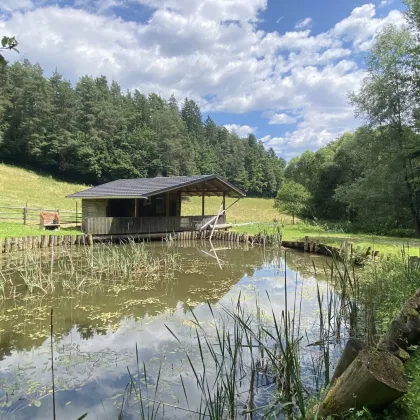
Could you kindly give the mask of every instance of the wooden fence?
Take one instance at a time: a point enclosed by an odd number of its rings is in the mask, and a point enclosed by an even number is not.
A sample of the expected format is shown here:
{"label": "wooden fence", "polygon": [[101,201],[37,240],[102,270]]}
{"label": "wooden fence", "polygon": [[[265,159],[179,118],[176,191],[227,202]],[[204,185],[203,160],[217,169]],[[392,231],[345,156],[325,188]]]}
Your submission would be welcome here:
{"label": "wooden fence", "polygon": [[[128,236],[124,239],[117,237],[110,237],[106,238],[94,237],[90,234],[82,234],[78,235],[46,235],[27,237],[0,238],[0,253],[8,253],[16,251],[22,251],[30,249],[45,248],[63,246],[92,245],[96,242],[111,242],[116,241],[120,243],[126,243],[131,240],[136,239]],[[252,235],[223,231],[215,231],[213,237],[214,240],[224,241],[236,243],[247,243],[253,245],[266,245],[279,244],[278,238],[274,236]],[[169,234],[165,237],[161,240],[190,240],[210,239],[211,231],[206,231],[188,231]],[[143,238],[139,240],[148,240],[148,238]],[[149,237],[152,239],[153,235]]]}
{"label": "wooden fence", "polygon": [[60,214],[60,225],[70,225],[68,224],[80,225],[82,221],[82,215],[77,203],[74,211],[58,209],[47,209],[35,207],[29,207],[27,202],[24,207],[14,206],[6,206],[0,205],[0,220],[11,221],[16,222],[21,221],[25,225],[40,225],[40,216],[41,212],[56,213]]}

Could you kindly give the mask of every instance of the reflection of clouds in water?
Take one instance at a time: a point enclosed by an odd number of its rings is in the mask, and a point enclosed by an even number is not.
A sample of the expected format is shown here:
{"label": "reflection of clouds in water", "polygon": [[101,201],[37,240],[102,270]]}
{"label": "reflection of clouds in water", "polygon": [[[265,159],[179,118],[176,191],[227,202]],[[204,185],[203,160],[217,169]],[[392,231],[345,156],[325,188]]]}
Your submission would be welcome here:
{"label": "reflection of clouds in water", "polygon": [[[123,318],[115,331],[109,328],[104,335],[94,334],[86,341],[74,326],[70,332],[55,344],[55,373],[57,389],[66,391],[57,393],[58,419],[73,419],[85,412],[89,412],[89,418],[103,417],[105,413],[111,418],[115,418],[118,410],[113,403],[121,401],[111,397],[122,393],[129,380],[127,365],[132,373],[137,371],[135,348],[137,344],[140,363],[145,362],[153,384],[157,370],[162,366],[161,393],[165,401],[174,404],[186,405],[184,393],[180,385],[179,376],[181,372],[191,403],[199,403],[200,396],[192,373],[182,350],[166,326],[176,333],[185,349],[194,360],[199,360],[199,356],[191,314],[185,311],[184,302],[179,301],[175,309],[153,317],[146,315],[137,323],[133,317]],[[214,307],[215,313],[226,319],[222,306],[233,310],[240,292],[245,310],[255,314],[257,301],[266,321],[270,323],[272,311],[278,319],[285,308],[284,262],[275,259],[268,262],[251,276],[245,275]],[[51,386],[49,340],[45,340],[43,344],[28,351],[14,351],[0,362],[0,372],[4,382],[16,384],[17,391],[11,398],[25,397],[29,393],[35,399],[45,394]],[[302,295],[301,327],[312,329],[318,309],[316,279],[306,274],[304,279],[288,268],[286,288],[288,309],[292,311],[295,303],[295,289],[297,285],[297,308]],[[51,413],[51,398],[43,398],[41,408],[23,410],[12,418],[20,419],[29,418],[39,419],[49,417]],[[211,336],[215,334],[211,312],[206,304],[198,304],[193,310],[203,329]],[[326,283],[319,283],[320,292],[325,295],[327,288]],[[186,413],[177,412],[182,419]],[[190,304],[195,304],[194,300],[190,300]]]}

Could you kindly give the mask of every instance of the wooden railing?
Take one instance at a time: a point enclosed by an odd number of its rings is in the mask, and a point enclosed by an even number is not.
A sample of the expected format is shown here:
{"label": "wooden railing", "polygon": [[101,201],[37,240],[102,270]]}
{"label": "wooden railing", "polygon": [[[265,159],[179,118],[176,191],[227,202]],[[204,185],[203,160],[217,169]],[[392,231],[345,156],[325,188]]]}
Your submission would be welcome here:
{"label": "wooden railing", "polygon": [[60,224],[80,224],[82,215],[76,203],[75,211],[56,209],[47,209],[35,207],[31,207],[26,204],[24,207],[14,206],[8,206],[0,205],[0,220],[21,223],[28,225],[40,225],[40,216],[41,212],[54,213],[58,213],[60,216]]}
{"label": "wooden railing", "polygon": [[[211,215],[209,216],[194,216],[172,217],[141,217],[137,218],[121,217],[101,217],[87,218],[83,220],[83,229],[85,233],[95,235],[121,235],[130,234],[165,233],[199,230],[202,226],[216,216]],[[217,224],[226,224],[226,216],[223,215],[219,217]]]}

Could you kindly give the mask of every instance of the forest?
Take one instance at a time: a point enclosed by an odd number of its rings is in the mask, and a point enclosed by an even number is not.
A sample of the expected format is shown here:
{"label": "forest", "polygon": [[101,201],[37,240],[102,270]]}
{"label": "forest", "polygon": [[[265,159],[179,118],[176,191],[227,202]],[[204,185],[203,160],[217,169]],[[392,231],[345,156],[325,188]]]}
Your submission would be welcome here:
{"label": "forest", "polygon": [[154,93],[146,96],[137,90],[133,92],[123,92],[116,81],[109,82],[105,76],[96,78],[82,76],[74,86],[57,72],[47,79],[40,66],[25,60],[7,66],[0,66],[0,161],[43,171],[64,180],[96,184],[124,178],[203,174],[217,174],[226,178],[252,196],[274,197],[281,185],[285,164],[284,159],[278,158],[272,149],[268,150],[251,134],[248,138],[242,139],[222,126],[217,126],[209,116],[204,120],[199,107],[193,100],[187,99],[179,106],[174,96],[167,100]]}
{"label": "forest", "polygon": [[302,216],[329,223],[346,231],[359,231],[400,236],[420,235],[420,44],[420,1],[408,0],[407,26],[400,28],[391,25],[386,27],[376,39],[373,47],[366,57],[366,76],[359,91],[349,94],[357,116],[364,121],[364,125],[352,133],[347,133],[316,152],[307,151],[290,161],[285,170],[285,183],[277,201],[289,197],[295,204],[295,209]]}

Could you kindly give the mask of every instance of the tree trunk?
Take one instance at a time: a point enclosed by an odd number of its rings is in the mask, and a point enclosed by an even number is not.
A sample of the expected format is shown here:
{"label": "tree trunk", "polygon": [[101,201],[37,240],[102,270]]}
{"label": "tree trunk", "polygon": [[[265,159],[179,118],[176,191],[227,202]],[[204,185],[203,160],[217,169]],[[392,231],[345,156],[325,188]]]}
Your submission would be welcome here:
{"label": "tree trunk", "polygon": [[295,222],[295,216],[296,215],[292,214],[292,223],[294,226]]}
{"label": "tree trunk", "polygon": [[355,359],[362,350],[363,350],[364,346],[361,341],[354,338],[350,338],[347,342],[340,359],[335,369],[331,382],[332,384],[336,380],[342,375]]}
{"label": "tree trunk", "polygon": [[382,352],[375,349],[366,349],[361,351],[355,359],[338,380],[332,386],[319,407],[319,413],[320,417],[325,417],[338,415],[354,407],[358,409],[365,407],[374,410],[381,409],[400,397],[407,392],[407,383],[404,374],[404,367],[401,361],[388,352]]}

